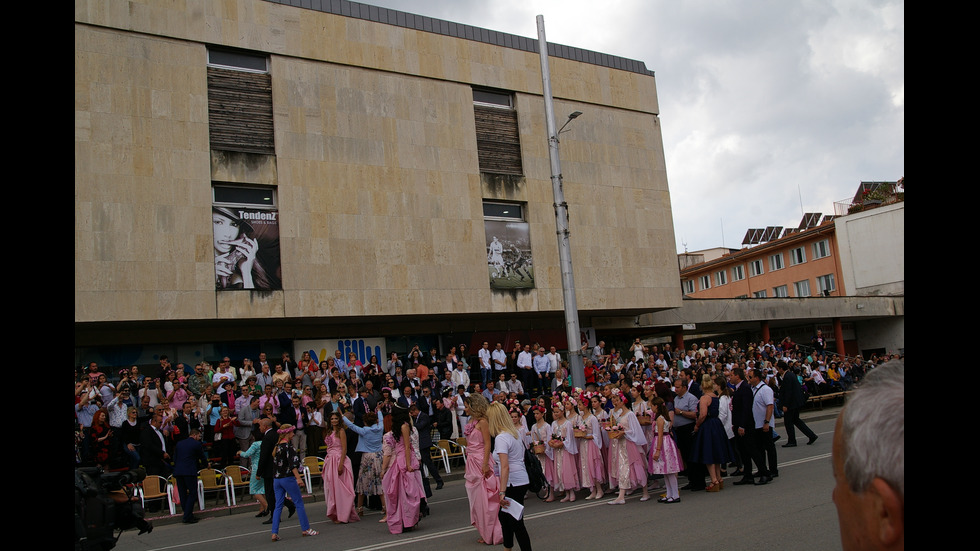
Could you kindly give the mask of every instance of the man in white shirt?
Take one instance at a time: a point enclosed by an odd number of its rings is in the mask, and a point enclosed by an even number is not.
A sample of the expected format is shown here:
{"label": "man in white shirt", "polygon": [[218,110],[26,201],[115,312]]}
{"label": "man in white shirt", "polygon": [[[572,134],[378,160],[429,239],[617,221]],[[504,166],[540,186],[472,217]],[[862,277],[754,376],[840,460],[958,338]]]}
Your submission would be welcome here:
{"label": "man in white shirt", "polygon": [[[495,374],[506,370],[507,358],[507,353],[502,349],[502,344],[498,342],[491,354],[492,360],[492,365]],[[491,379],[496,378],[491,375]]]}
{"label": "man in white shirt", "polygon": [[778,476],[778,469],[776,463],[776,453],[771,426],[773,422],[774,404],[774,392],[763,380],[763,376],[759,369],[750,369],[749,374],[749,382],[752,387],[753,397],[752,411],[755,424],[754,444],[756,445],[753,456],[758,468],[758,477],[755,481],[754,485],[764,485],[771,481],[773,477]]}
{"label": "man in white shirt", "polygon": [[452,372],[452,387],[455,388],[462,386],[465,388],[469,387],[470,381],[468,370],[464,367],[462,363],[457,363],[455,368]]}
{"label": "man in white shirt", "polygon": [[485,384],[489,381],[493,371],[492,372],[491,362],[492,356],[489,347],[489,343],[485,341],[478,353],[481,375],[483,384]]}
{"label": "man in white shirt", "polygon": [[591,358],[595,364],[600,365],[604,363],[605,359],[605,350],[604,352],[605,343],[604,341],[600,341],[594,348],[592,352]]}
{"label": "man in white shirt", "polygon": [[549,375],[552,379],[556,373],[561,361],[560,355],[557,351],[556,347],[552,346],[546,356],[550,362]]}
{"label": "man in white shirt", "polygon": [[533,357],[530,351],[530,345],[524,345],[523,349],[518,356],[517,361],[517,366],[519,374],[519,378],[522,379],[523,384],[526,389],[530,390],[536,383],[537,378],[533,368]]}
{"label": "man in white shirt", "polygon": [[212,387],[220,394],[224,394],[225,391],[223,382],[228,381],[235,382],[235,375],[231,373],[227,370],[230,365],[230,358],[226,357],[218,364],[218,371],[213,375],[212,382]]}

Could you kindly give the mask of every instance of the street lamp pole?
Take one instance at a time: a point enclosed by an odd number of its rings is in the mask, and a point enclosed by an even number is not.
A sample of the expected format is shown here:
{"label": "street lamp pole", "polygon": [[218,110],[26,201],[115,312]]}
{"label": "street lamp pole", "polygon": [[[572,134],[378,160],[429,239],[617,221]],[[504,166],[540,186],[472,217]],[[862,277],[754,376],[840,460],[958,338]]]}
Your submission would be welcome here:
{"label": "street lamp pole", "polygon": [[556,129],[553,100],[551,88],[547,46],[543,15],[536,16],[543,87],[551,166],[551,173],[562,284],[567,343],[569,352],[568,358],[573,386],[585,387],[585,377],[581,351],[581,339],[570,249],[568,209],[564,196],[559,153],[559,134],[571,120],[582,114],[576,111],[571,114],[560,129]]}

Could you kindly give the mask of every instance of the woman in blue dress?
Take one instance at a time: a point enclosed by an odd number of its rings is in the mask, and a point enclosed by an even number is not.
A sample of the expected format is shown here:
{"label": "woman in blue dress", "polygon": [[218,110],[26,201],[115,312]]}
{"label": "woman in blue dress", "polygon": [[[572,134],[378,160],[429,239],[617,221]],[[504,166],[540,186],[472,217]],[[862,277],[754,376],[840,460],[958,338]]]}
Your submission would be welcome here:
{"label": "woman in blue dress", "polygon": [[703,394],[699,402],[699,411],[694,430],[695,436],[692,458],[695,462],[705,464],[712,482],[707,486],[706,491],[711,492],[719,492],[723,487],[723,480],[721,474],[721,464],[726,464],[734,458],[723,424],[719,418],[719,394],[717,388],[709,375],[705,374],[701,383]]}

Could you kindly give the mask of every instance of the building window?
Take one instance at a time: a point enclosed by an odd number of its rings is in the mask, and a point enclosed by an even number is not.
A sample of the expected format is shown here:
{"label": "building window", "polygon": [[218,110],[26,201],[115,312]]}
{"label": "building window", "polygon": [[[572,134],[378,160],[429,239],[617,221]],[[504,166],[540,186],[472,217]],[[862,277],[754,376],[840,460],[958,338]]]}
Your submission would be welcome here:
{"label": "building window", "polygon": [[836,291],[834,276],[833,274],[828,274],[826,275],[817,277],[816,279],[818,286],[819,293],[824,296],[828,296],[830,292]]}
{"label": "building window", "polygon": [[742,294],[744,295],[739,295],[734,298],[738,299],[747,299],[748,297],[748,295],[746,295]]}
{"label": "building window", "polygon": [[727,270],[722,270],[715,273],[716,285],[721,286],[727,284]]}
{"label": "building window", "polygon": [[828,240],[823,240],[813,244],[813,255],[814,259],[818,259],[830,256],[829,248],[829,244]]}
{"label": "building window", "polygon": [[269,154],[275,153],[271,76],[268,70],[268,56],[246,52],[218,49],[209,49],[207,70],[209,135],[211,149]]}
{"label": "building window", "polygon": [[796,265],[801,264],[806,262],[806,256],[804,247],[799,247],[790,251],[791,265]]}
{"label": "building window", "polygon": [[744,266],[742,265],[737,265],[732,268],[733,277],[733,281],[739,281],[745,279]]}
{"label": "building window", "polygon": [[760,258],[759,260],[755,260],[750,263],[750,275],[754,277],[760,275],[764,273],[764,269],[762,260]]}
{"label": "building window", "polygon": [[693,294],[695,291],[694,280],[685,280],[682,284],[684,294]]}
{"label": "building window", "polygon": [[700,277],[700,286],[702,290],[705,290],[710,289],[710,277],[709,275],[705,275]]}
{"label": "building window", "polygon": [[481,172],[497,174],[523,175],[517,114],[514,108],[513,95],[507,92],[481,89],[473,89],[473,96],[479,167]]}
{"label": "building window", "polygon": [[534,288],[534,276],[529,234],[529,225],[525,217],[526,204],[491,201],[484,201],[485,235],[486,239],[488,270],[491,288],[502,289]]}
{"label": "building window", "polygon": [[770,271],[774,271],[779,270],[783,268],[783,259],[782,252],[778,254],[772,255],[769,257]]}
{"label": "building window", "polygon": [[798,297],[807,297],[811,296],[810,289],[810,284],[808,279],[800,281],[794,283],[795,291],[795,295]]}
{"label": "building window", "polygon": [[773,288],[774,293],[774,297],[785,298],[789,296],[788,291],[788,287],[785,285],[784,285]]}
{"label": "building window", "polygon": [[213,194],[212,214],[215,273],[216,290],[282,290],[277,199],[275,188],[269,187],[214,183],[212,188]]}
{"label": "building window", "polygon": [[767,294],[766,290],[763,290],[759,291],[753,292],[753,297],[756,298],[767,298]]}

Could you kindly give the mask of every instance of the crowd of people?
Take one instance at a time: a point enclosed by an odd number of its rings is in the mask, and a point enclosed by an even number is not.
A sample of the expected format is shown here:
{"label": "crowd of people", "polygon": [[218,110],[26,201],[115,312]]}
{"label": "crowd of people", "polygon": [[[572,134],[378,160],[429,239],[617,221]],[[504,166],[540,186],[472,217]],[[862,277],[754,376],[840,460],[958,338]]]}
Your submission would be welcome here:
{"label": "crowd of people", "polygon": [[[206,443],[207,461],[220,468],[237,462],[253,471],[251,489],[277,540],[281,509],[298,509],[305,535],[314,535],[302,507],[299,470],[306,455],[325,457],[322,482],[330,519],[337,524],[358,521],[366,505],[384,510],[383,520],[393,534],[413,527],[428,513],[429,475],[441,489],[443,482],[428,453],[434,433],[443,439],[467,439],[466,489],[471,503],[471,519],[483,542],[530,545],[524,524],[502,509],[522,506],[528,474],[515,444],[531,450],[542,466],[549,487],[545,501],[575,501],[583,491],[589,501],[613,492],[612,506],[624,504],[626,495],[638,490],[646,502],[652,489],[665,490],[661,503],[678,503],[683,489],[721,492],[729,475],[738,478],[733,484],[767,484],[777,477],[775,418],[785,417],[786,446],[796,445],[796,428],[812,443],[817,437],[798,417],[808,395],[849,388],[881,359],[831,357],[820,347],[801,347],[786,339],[780,343],[702,343],[680,351],[634,341],[622,355],[602,342],[584,351],[585,387],[572,387],[567,363],[553,347],[515,342],[510,352],[486,342],[471,356],[462,344],[443,354],[413,348],[404,359],[393,353],[383,365],[374,355],[365,361],[337,350],[334,356],[316,364],[306,352],[295,362],[288,353],[273,362],[263,353],[234,367],[229,356],[216,363],[171,364],[165,355],[148,375],[135,366],[107,375],[92,361],[76,380],[76,463],[115,468],[143,466],[149,475],[171,476],[180,442],[191,437]],[[185,506],[185,521],[194,522],[192,496]],[[687,486],[677,487],[680,474],[686,475]]]}

